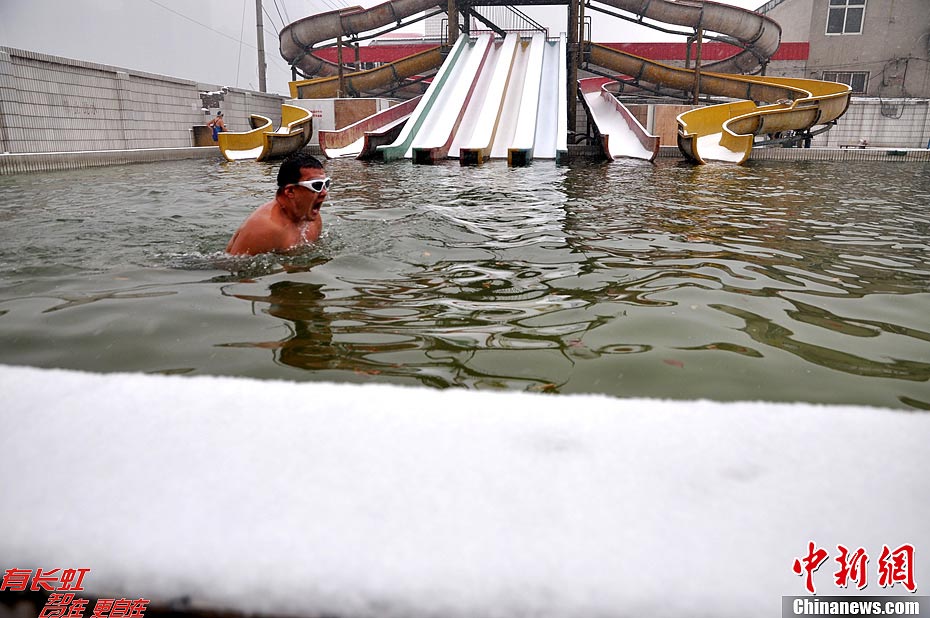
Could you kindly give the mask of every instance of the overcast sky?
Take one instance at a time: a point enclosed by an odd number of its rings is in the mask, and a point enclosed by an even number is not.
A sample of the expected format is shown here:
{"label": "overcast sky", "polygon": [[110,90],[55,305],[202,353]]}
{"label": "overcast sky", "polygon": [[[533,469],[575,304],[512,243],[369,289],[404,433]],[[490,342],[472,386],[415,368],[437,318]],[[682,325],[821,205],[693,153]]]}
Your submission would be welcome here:
{"label": "overcast sky", "polygon": [[[256,0],[67,0],[0,0],[0,45],[194,80],[208,84],[258,90]],[[277,34],[283,25],[310,15],[349,5],[373,6],[384,0],[365,0],[353,2],[342,0],[264,0],[263,27],[267,62],[268,91],[286,94],[291,75],[289,67],[279,54]],[[594,40],[603,42],[670,40],[655,31],[640,29],[604,15],[594,14]],[[565,31],[563,7],[547,7],[539,18],[555,32]],[[724,3],[755,9],[766,0],[723,0]]]}

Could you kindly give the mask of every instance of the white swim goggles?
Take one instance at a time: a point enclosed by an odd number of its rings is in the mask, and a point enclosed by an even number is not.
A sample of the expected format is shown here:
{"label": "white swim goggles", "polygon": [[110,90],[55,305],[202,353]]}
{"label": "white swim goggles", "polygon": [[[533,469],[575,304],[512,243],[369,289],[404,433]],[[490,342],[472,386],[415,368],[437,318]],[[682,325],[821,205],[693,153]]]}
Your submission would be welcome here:
{"label": "white swim goggles", "polygon": [[324,189],[328,190],[333,180],[329,177],[324,178],[298,182],[294,184],[304,187],[316,193],[321,193]]}

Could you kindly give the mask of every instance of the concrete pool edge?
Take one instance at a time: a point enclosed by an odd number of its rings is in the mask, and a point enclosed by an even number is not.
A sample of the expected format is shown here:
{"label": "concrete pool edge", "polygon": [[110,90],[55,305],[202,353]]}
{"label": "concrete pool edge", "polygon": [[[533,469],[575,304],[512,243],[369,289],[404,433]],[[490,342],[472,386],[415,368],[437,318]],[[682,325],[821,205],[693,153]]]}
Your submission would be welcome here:
{"label": "concrete pool edge", "polygon": [[[753,149],[747,162],[752,161],[870,161],[897,162],[925,162],[930,161],[930,150],[926,149],[882,147],[856,148],[788,148],[774,147],[764,148],[758,147]],[[683,158],[677,146],[661,146],[658,156],[664,158]]]}
{"label": "concrete pool edge", "polygon": [[138,149],[36,153],[0,153],[0,176],[16,174],[57,170],[66,170],[126,164],[189,159],[214,158],[219,159],[223,158],[216,146],[198,147]]}

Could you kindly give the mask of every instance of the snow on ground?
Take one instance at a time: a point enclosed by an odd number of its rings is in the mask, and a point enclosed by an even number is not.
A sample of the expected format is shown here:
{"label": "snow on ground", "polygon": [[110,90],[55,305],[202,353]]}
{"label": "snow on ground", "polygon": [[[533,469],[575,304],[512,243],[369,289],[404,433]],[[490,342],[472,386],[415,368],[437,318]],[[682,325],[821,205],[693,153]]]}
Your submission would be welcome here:
{"label": "snow on ground", "polygon": [[833,585],[837,544],[865,548],[871,557],[868,594],[907,594],[901,588],[879,589],[875,569],[882,546],[915,545],[918,589],[930,587],[930,415],[859,407],[630,399],[267,381],[211,377],[93,374],[0,366],[0,497],[0,568],[89,568],[88,595],[152,599],[155,605],[188,596],[193,606],[304,616],[454,617],[778,616],[782,595],[804,595],[804,581],[790,570],[812,539],[831,556],[814,577],[819,594],[852,594]]}

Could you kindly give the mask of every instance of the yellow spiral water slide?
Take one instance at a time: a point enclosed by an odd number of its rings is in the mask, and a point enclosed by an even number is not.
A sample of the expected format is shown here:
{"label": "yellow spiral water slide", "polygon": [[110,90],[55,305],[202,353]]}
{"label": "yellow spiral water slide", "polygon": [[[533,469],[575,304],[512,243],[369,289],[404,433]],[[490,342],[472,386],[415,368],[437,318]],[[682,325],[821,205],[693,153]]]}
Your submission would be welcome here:
{"label": "yellow spiral water slide", "polygon": [[603,3],[657,21],[733,36],[744,49],[737,54],[720,62],[705,64],[697,77],[694,71],[674,67],[598,45],[591,45],[589,63],[632,77],[638,81],[689,91],[697,84],[700,93],[743,100],[738,102],[697,108],[678,116],[678,145],[685,156],[696,163],[717,160],[741,163],[750,156],[754,136],[790,130],[806,130],[815,125],[829,123],[845,113],[849,102],[850,89],[847,85],[824,81],[732,74],[754,72],[775,53],[780,43],[781,29],[777,22],[764,15],[732,6],[709,1],[631,0],[599,0]]}
{"label": "yellow spiral water slide", "polygon": [[247,132],[223,132],[218,134],[218,145],[222,155],[229,161],[244,160],[253,160],[262,161],[284,157],[303,148],[310,140],[312,132],[312,117],[306,109],[282,103],[282,120],[281,127],[275,131],[272,121],[267,117],[255,114],[250,117],[251,130]]}
{"label": "yellow spiral water slide", "polygon": [[[790,130],[799,131],[830,122],[845,113],[849,102],[850,88],[844,84],[805,79],[724,74],[702,71],[700,75],[700,92],[742,100],[735,102],[697,108],[678,116],[678,146],[687,158],[699,164],[712,160],[742,163],[750,156],[754,135],[769,134]],[[695,83],[694,71],[673,67],[598,45],[591,45],[590,63],[637,78],[641,81],[689,91]]]}

